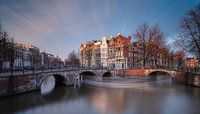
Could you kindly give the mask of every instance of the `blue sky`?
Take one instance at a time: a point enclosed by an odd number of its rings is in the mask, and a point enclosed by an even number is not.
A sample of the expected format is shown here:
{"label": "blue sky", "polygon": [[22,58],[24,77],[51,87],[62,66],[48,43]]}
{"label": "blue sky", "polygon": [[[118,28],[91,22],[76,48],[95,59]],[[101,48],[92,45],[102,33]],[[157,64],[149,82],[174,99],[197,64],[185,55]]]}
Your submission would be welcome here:
{"label": "blue sky", "polygon": [[165,34],[168,42],[171,42],[171,38],[177,35],[179,30],[178,26],[180,21],[186,12],[192,8],[196,7],[200,2],[200,0],[0,0],[0,19],[5,28],[15,39],[18,42],[29,44],[32,44],[38,47],[43,51],[49,52],[59,56],[64,59],[67,55],[67,54],[73,50],[78,50],[80,43],[84,43],[87,41],[95,39],[101,39],[102,36],[106,36],[108,37],[111,35],[116,36],[117,33],[120,32],[125,36],[132,35],[137,27],[145,22],[151,25],[158,24],[162,30]]}

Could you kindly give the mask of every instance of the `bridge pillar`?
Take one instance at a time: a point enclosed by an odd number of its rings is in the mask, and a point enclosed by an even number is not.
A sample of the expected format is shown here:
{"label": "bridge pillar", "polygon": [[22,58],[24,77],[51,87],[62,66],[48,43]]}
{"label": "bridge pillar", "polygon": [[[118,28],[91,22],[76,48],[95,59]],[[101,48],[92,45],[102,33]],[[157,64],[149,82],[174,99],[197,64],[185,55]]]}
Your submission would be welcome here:
{"label": "bridge pillar", "polygon": [[76,78],[74,81],[74,88],[76,88]]}
{"label": "bridge pillar", "polygon": [[81,82],[80,75],[78,77],[78,87],[82,86],[81,85]]}
{"label": "bridge pillar", "polygon": [[116,69],[113,73],[113,77],[116,78],[117,78],[118,71]]}
{"label": "bridge pillar", "polygon": [[81,82],[82,83],[83,82],[83,78],[82,74],[80,74]]}
{"label": "bridge pillar", "polygon": [[81,77],[79,73],[78,76],[75,78],[74,83],[74,88],[78,87],[76,86],[80,87],[81,85]]}

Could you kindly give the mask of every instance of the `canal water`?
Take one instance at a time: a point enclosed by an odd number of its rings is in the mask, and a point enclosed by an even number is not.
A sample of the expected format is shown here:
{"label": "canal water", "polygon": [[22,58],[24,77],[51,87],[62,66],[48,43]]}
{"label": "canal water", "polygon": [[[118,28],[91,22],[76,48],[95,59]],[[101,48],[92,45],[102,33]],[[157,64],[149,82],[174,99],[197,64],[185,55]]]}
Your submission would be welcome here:
{"label": "canal water", "polygon": [[[65,86],[57,86],[50,94],[46,95],[41,95],[40,91],[36,91],[17,95],[1,99],[0,104],[0,114],[200,114],[200,88],[197,88],[174,83],[169,79],[162,80],[156,81],[143,81],[135,82],[135,79],[120,79],[126,81],[120,81],[123,86],[117,87],[118,86],[111,87],[113,86],[106,87],[102,86],[100,87],[84,84],[79,88],[74,89],[73,87]],[[123,83],[134,83],[133,87],[132,85],[124,86]],[[106,82],[113,82],[107,80]],[[114,83],[118,82],[116,79]]]}

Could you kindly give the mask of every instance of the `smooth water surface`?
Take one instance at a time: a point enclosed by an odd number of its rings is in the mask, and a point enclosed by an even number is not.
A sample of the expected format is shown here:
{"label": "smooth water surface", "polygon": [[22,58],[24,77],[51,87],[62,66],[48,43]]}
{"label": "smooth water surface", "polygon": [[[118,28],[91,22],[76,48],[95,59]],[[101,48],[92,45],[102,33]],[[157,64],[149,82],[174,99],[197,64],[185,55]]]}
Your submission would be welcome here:
{"label": "smooth water surface", "polygon": [[127,87],[129,88],[123,87],[125,88],[98,87],[86,85],[83,85],[79,88],[74,89],[73,87],[65,86],[60,86],[56,87],[52,93],[48,95],[44,96],[41,95],[40,91],[36,91],[22,94],[1,99],[0,106],[0,114],[200,114],[200,88],[191,87],[173,83],[171,80],[163,80],[165,81],[143,82],[142,85],[144,86],[134,86],[133,88]]}

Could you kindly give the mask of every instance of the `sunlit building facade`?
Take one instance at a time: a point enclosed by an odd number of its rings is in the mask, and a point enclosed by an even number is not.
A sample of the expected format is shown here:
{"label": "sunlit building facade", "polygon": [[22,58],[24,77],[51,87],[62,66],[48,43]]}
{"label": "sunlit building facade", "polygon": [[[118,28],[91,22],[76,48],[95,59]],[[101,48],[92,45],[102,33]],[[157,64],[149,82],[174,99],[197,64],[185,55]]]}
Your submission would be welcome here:
{"label": "sunlit building facade", "polygon": [[101,67],[101,41],[97,40],[93,40],[93,41],[88,42],[85,44],[81,44],[80,47],[80,58],[81,66],[84,67],[97,68]]}
{"label": "sunlit building facade", "polygon": [[186,61],[185,62],[187,67],[190,68],[195,68],[199,67],[199,63],[198,65],[199,61],[197,58],[193,57],[189,58],[186,58]]}
{"label": "sunlit building facade", "polygon": [[101,51],[101,66],[105,68],[107,68],[107,64],[108,54],[108,44],[109,42],[105,36],[103,37],[102,38]]}
{"label": "sunlit building facade", "polygon": [[31,58],[32,54],[30,50],[30,49],[34,47],[32,45],[18,44],[18,42],[15,46],[15,50],[14,63],[14,69],[21,69],[25,68],[27,69],[32,67],[32,60]]}
{"label": "sunlit building facade", "polygon": [[131,41],[131,37],[127,37],[127,38],[123,36],[119,33],[118,33],[116,37],[111,37],[109,42],[108,49],[108,66],[109,68],[120,69],[128,69],[128,65],[129,57],[132,57],[132,53],[130,53],[132,50],[131,44],[132,46]]}

